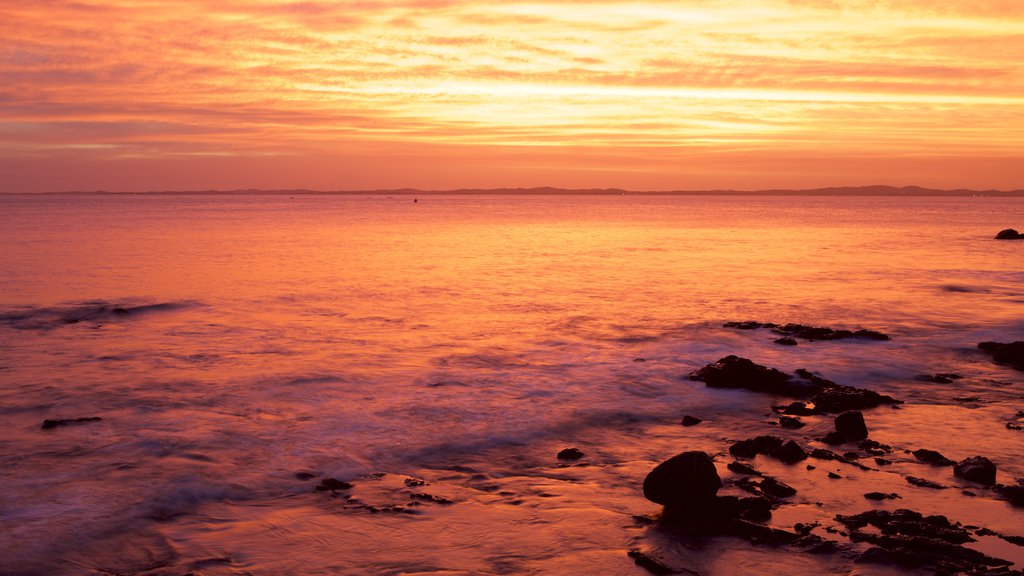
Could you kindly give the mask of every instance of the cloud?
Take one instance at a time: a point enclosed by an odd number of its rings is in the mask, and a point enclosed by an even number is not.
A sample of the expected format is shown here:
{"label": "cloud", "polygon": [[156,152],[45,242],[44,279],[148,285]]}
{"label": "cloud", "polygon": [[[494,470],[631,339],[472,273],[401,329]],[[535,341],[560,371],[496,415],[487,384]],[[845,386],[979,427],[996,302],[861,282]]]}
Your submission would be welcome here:
{"label": "cloud", "polygon": [[[416,147],[500,159],[511,146],[520,154],[605,150],[563,162],[577,174],[587,166],[603,170],[608,154],[630,160],[638,173],[651,167],[644,155],[671,158],[681,150],[715,159],[740,153],[782,159],[795,184],[806,180],[801,154],[826,155],[829,167],[851,157],[1019,158],[1024,114],[1024,11],[1018,1],[989,3],[855,0],[839,2],[736,0],[654,2],[510,1],[495,3],[415,0],[370,2],[161,0],[43,1],[0,7],[0,151],[10,158],[144,158],[149,162],[192,156],[335,158],[371,149],[380,154]],[[29,178],[11,166],[10,187]],[[660,165],[666,187],[679,173]],[[430,186],[431,171],[424,168],[424,181],[408,184]],[[292,177],[308,178],[305,168]]]}

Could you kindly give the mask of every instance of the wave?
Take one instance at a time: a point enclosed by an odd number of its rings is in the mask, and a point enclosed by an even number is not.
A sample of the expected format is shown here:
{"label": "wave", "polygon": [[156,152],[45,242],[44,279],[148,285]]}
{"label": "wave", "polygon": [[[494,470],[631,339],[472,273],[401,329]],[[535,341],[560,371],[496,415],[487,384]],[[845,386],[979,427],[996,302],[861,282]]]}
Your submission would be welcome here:
{"label": "wave", "polygon": [[95,300],[50,307],[25,307],[17,308],[0,313],[0,324],[19,330],[50,330],[64,326],[83,322],[104,323],[129,320],[153,313],[173,312],[197,306],[199,302],[189,301],[151,303],[136,303]]}

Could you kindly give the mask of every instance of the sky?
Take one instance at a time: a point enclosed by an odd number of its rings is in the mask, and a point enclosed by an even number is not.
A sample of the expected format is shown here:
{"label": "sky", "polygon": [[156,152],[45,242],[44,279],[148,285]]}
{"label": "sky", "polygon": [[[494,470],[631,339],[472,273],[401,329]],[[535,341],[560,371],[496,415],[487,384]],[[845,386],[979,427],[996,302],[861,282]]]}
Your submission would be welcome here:
{"label": "sky", "polygon": [[0,192],[267,189],[353,190],[410,187],[433,189],[553,186],[571,188],[617,187],[635,190],[800,188],[878,184],[1011,189],[1024,187],[1024,3],[1019,0],[745,0],[474,2],[436,0],[352,1],[132,0],[0,1]]}

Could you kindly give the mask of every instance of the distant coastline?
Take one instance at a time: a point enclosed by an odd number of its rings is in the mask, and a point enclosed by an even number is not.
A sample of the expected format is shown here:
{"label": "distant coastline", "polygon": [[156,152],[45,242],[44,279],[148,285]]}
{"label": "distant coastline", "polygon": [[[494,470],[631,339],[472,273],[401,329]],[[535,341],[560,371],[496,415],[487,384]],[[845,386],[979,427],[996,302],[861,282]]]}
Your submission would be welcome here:
{"label": "distant coastline", "polygon": [[591,189],[573,189],[549,187],[519,188],[469,188],[445,190],[424,190],[408,188],[371,190],[339,190],[325,191],[304,189],[278,190],[249,189],[229,190],[112,192],[103,190],[25,193],[14,192],[0,193],[0,196],[46,196],[61,195],[94,196],[139,195],[188,195],[192,196],[237,195],[410,195],[592,195],[608,196],[627,195],[652,196],[870,196],[893,197],[1024,197],[1024,189],[1008,190],[938,189],[913,186],[900,187],[880,185],[853,187],[828,187],[808,189],[783,189],[737,190],[728,189],[655,191],[647,190],[629,190],[613,188]]}

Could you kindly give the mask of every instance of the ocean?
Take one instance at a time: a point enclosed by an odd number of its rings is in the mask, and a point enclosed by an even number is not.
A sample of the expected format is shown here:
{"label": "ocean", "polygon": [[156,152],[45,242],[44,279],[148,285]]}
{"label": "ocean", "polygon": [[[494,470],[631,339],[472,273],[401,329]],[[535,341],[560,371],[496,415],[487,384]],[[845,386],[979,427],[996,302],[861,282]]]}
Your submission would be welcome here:
{"label": "ocean", "polygon": [[[1024,420],[1023,372],[994,363],[976,344],[1024,340],[1024,242],[992,240],[999,229],[1024,226],[1024,200],[1009,198],[610,196],[355,195],[20,195],[0,199],[0,574],[445,574],[647,574],[626,552],[633,549],[703,575],[916,573],[913,569],[854,563],[858,545],[826,530],[840,513],[907,508],[1018,536],[1024,535],[1024,510],[904,452],[924,447],[958,460],[980,454],[996,463],[1002,484],[1024,477],[1024,433],[1007,425]],[[731,353],[790,373],[801,367],[841,384],[873,389],[906,402],[864,411],[871,438],[894,447],[889,466],[865,470],[835,461],[793,466],[758,456],[756,466],[798,489],[772,513],[771,526],[820,522],[818,533],[843,543],[845,552],[813,555],[791,547],[756,546],[734,537],[680,538],[641,519],[660,510],[640,489],[654,465],[684,450],[712,453],[728,491],[732,490],[729,447],[735,440],[773,433],[814,448],[833,426],[830,415],[807,416],[802,430],[780,429],[769,394],[709,388],[686,375]],[[882,331],[891,341],[852,339],[780,345],[771,331],[726,329],[725,322],[747,320]],[[979,537],[972,547],[1024,567],[1024,549],[997,537]],[[353,485],[336,493],[314,489],[327,476]],[[899,493],[901,499],[878,503],[862,498],[870,490]],[[929,478],[948,487],[941,490],[907,484],[906,475]],[[952,383],[921,382],[919,375],[962,374]],[[42,429],[44,420],[102,418]],[[577,461],[555,457],[568,446],[586,454]],[[695,427],[680,426],[684,414],[704,420]]]}

